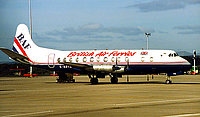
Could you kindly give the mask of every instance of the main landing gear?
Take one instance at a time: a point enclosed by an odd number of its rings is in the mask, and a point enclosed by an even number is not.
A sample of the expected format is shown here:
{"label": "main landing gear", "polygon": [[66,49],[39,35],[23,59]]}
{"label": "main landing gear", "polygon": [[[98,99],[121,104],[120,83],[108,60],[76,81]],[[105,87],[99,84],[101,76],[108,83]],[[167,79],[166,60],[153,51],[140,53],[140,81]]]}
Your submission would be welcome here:
{"label": "main landing gear", "polygon": [[64,83],[68,82],[69,83],[73,82],[74,84],[75,80],[74,78],[73,80],[73,73],[69,73],[59,72],[58,75],[59,76],[57,80],[57,83]]}
{"label": "main landing gear", "polygon": [[91,78],[90,80],[91,84],[98,84],[98,78]]}
{"label": "main landing gear", "polygon": [[89,73],[88,75],[90,79],[91,84],[98,84],[98,78],[93,76],[95,75],[93,73],[92,77]]}
{"label": "main landing gear", "polygon": [[[89,74],[88,75],[90,79],[91,84],[98,84],[98,78],[105,78],[105,74],[96,74],[96,78],[94,75],[93,73],[93,75]],[[112,84],[117,84],[118,83],[118,79],[117,75],[113,74],[115,75],[109,74],[110,78],[111,76],[110,80]]]}
{"label": "main landing gear", "polygon": [[112,77],[111,73],[109,76],[112,78],[110,80],[112,84],[117,84],[118,82],[118,80],[117,75],[113,75]]}

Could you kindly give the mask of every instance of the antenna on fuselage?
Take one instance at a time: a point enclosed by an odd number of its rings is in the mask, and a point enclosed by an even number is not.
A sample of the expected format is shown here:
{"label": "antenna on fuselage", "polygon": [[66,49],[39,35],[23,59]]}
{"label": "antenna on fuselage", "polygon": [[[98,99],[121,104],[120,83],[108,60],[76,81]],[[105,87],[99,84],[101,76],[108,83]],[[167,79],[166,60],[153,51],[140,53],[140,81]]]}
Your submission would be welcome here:
{"label": "antenna on fuselage", "polygon": [[145,33],[146,39],[147,40],[146,44],[146,48],[148,51],[149,47],[147,46],[149,46],[148,39],[149,41],[149,36],[151,36],[151,33]]}

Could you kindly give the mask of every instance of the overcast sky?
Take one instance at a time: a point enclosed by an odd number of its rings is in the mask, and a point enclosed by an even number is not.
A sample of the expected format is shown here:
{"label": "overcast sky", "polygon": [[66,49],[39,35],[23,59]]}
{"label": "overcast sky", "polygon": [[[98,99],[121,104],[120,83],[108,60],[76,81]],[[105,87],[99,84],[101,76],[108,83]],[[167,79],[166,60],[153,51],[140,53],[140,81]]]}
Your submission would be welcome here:
{"label": "overcast sky", "polygon": [[[195,48],[200,54],[200,0],[31,0],[32,9],[33,31],[33,40],[37,45],[50,48],[63,50],[96,49],[137,49],[146,48],[146,39],[144,33],[149,31],[152,35],[149,38],[149,49],[171,49],[177,51],[186,51],[191,52]],[[29,26],[28,5],[28,0],[0,0],[0,47],[12,48],[13,40],[17,25],[23,23]],[[0,61],[4,60],[7,56],[0,52]]]}

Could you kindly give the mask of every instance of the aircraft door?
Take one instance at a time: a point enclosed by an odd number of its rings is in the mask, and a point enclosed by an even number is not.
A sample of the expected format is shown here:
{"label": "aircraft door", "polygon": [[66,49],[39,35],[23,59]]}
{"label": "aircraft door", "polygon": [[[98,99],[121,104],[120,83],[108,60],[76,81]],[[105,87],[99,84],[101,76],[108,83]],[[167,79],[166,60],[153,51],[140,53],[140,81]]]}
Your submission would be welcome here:
{"label": "aircraft door", "polygon": [[50,68],[54,68],[55,66],[54,60],[55,58],[55,54],[54,53],[50,53],[48,56],[48,67]]}

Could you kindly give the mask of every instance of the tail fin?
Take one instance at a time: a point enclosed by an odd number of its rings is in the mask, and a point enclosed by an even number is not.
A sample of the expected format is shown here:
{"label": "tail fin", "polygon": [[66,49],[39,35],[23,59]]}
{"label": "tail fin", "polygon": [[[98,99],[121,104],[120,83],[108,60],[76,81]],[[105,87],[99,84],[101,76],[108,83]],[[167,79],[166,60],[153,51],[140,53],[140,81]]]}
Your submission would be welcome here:
{"label": "tail fin", "polygon": [[17,28],[15,38],[14,36],[14,41],[12,50],[17,53],[29,58],[30,58],[31,54],[31,52],[32,54],[35,47],[36,49],[37,45],[35,45],[35,43],[33,42],[29,33],[28,27],[24,24],[19,24]]}

